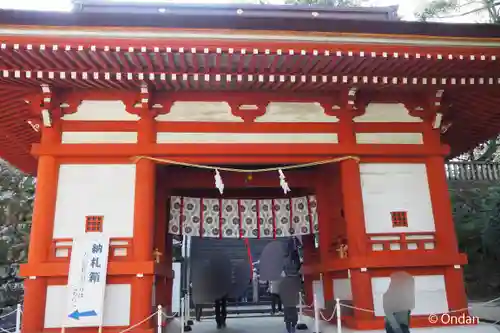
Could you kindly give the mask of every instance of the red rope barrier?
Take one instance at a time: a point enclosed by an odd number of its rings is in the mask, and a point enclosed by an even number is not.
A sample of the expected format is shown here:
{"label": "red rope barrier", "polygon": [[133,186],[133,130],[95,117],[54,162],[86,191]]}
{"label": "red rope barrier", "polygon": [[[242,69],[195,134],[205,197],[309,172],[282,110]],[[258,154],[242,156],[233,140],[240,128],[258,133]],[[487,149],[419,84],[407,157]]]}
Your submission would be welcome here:
{"label": "red rope barrier", "polygon": [[250,263],[251,275],[252,277],[254,267],[253,262],[252,254],[251,253],[251,249],[248,238],[244,238],[245,245],[247,250],[247,255]]}

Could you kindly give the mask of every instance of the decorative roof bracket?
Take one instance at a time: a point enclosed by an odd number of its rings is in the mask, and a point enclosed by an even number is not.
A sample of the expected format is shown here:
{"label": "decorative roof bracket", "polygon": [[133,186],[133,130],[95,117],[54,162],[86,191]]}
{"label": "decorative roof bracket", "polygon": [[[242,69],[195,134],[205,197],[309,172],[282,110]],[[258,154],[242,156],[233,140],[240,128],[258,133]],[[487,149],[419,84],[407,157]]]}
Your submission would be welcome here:
{"label": "decorative roof bracket", "polygon": [[416,96],[410,101],[405,101],[405,106],[409,111],[410,115],[414,117],[418,117],[425,121],[426,120],[430,121],[434,129],[440,128],[443,120],[445,106],[443,104],[444,90],[440,89],[433,91],[431,94],[430,92],[422,96]]}
{"label": "decorative roof bracket", "polygon": [[141,116],[149,113],[154,118],[161,114],[165,114],[169,113],[174,101],[170,98],[168,94],[164,93],[158,93],[154,91],[145,83],[143,83],[140,88],[139,95],[132,96],[128,96],[123,99],[129,113]]}
{"label": "decorative roof bracket", "polygon": [[348,87],[350,88],[343,89],[337,93],[332,102],[322,102],[321,104],[324,109],[325,114],[338,117],[347,116],[352,118],[357,117],[364,114],[367,102],[359,98],[359,89],[356,87]]}

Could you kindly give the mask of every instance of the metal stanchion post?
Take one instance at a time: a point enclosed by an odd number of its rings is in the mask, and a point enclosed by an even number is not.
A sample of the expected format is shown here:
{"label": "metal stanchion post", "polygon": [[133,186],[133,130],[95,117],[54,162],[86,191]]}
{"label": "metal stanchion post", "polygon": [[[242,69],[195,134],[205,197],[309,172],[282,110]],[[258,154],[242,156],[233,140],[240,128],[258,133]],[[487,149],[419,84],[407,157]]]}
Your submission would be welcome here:
{"label": "metal stanchion post", "polygon": [[193,320],[191,318],[191,290],[190,285],[191,277],[190,279],[191,272],[190,274],[191,268],[191,263],[192,262],[188,261],[187,266],[187,283],[186,304],[186,313],[185,315],[186,319],[186,323],[190,326],[194,324]]}
{"label": "metal stanchion post", "polygon": [[185,316],[186,324],[189,326],[193,325],[194,323],[190,316],[191,314],[191,303],[189,291],[188,291],[186,296],[185,307]]}
{"label": "metal stanchion post", "polygon": [[163,318],[162,311],[162,307],[163,306],[159,305],[157,307],[157,333],[162,333],[162,322]]}
{"label": "metal stanchion post", "polygon": [[184,302],[184,297],[182,297],[181,300],[180,313],[181,329],[180,333],[184,333],[185,331],[184,314],[185,309]]}
{"label": "metal stanchion post", "polygon": [[21,321],[21,315],[22,311],[21,308],[21,304],[17,304],[16,315],[16,326],[15,331],[16,333],[20,333]]}
{"label": "metal stanchion post", "polygon": [[186,311],[190,311],[189,307],[187,306],[186,305],[187,300],[185,299],[186,295],[185,293],[183,297],[181,300],[181,305],[182,321],[182,325],[183,329],[182,329],[181,333],[185,332],[189,332],[192,331],[192,328],[187,321]]}
{"label": "metal stanchion post", "polygon": [[338,298],[336,298],[336,306],[337,324],[337,333],[341,333],[342,329],[341,318],[341,308],[340,299]]}
{"label": "metal stanchion post", "polygon": [[314,324],[315,328],[314,333],[320,333],[320,310],[318,307],[317,297],[315,293],[313,295],[314,313],[314,319],[315,323]]}
{"label": "metal stanchion post", "polygon": [[308,329],[307,325],[303,322],[303,307],[304,305],[303,300],[303,296],[302,292],[299,292],[299,313],[298,322],[296,326],[296,329],[299,330],[306,330]]}

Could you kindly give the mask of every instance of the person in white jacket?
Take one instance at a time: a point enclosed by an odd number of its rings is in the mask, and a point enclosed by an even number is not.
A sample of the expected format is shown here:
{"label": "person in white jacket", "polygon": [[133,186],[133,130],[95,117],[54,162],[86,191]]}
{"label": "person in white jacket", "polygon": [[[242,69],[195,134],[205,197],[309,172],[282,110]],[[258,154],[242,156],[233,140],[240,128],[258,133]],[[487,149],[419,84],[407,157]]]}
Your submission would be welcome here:
{"label": "person in white jacket", "polygon": [[383,306],[385,314],[385,328],[387,333],[409,333],[411,312],[415,306],[415,285],[414,278],[408,273],[400,271],[393,273],[390,277],[391,279],[389,287],[385,294],[383,296]]}
{"label": "person in white jacket", "polygon": [[253,303],[258,303],[259,301],[259,276],[256,268],[253,269],[252,284],[252,299]]}

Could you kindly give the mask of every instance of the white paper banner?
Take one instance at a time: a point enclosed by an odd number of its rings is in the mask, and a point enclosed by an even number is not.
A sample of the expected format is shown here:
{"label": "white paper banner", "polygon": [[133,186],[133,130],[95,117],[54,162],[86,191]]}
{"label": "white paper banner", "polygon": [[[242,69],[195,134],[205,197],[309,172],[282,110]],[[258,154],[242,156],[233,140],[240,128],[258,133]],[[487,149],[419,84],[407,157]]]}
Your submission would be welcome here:
{"label": "white paper banner", "polygon": [[97,327],[102,326],[105,289],[109,248],[109,238],[104,236],[100,233],[88,233],[72,241],[73,242],[68,280],[68,304],[65,319],[65,327]]}

